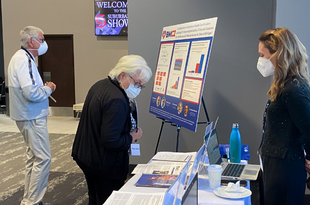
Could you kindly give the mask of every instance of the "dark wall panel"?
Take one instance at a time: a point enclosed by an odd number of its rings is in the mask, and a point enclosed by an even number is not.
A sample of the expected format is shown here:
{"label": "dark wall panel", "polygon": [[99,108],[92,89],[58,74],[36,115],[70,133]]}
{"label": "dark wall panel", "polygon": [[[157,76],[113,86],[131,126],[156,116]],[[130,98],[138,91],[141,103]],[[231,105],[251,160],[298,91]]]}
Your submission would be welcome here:
{"label": "dark wall panel", "polygon": [[[258,163],[258,158],[256,154],[261,138],[262,116],[267,98],[266,94],[271,84],[272,78],[263,78],[257,70],[256,66],[258,57],[258,38],[260,34],[274,26],[275,6],[275,1],[266,0],[256,1],[236,0],[232,1],[224,0],[171,0],[167,1],[161,0],[129,0],[129,23],[128,54],[138,54],[144,57],[154,72],[155,70],[162,29],[166,26],[214,17],[218,17],[218,21],[208,68],[206,81],[203,94],[210,119],[215,120],[219,115],[218,129],[219,141],[223,144],[228,144],[232,123],[237,122],[240,126],[242,144],[250,144],[251,163]],[[153,77],[148,84],[146,89],[141,92],[137,99],[139,106],[140,127],[144,130],[143,137],[139,141],[141,145],[141,157],[131,157],[131,163],[145,163],[153,156],[161,125],[161,121],[148,112],[153,82]],[[197,133],[181,128],[180,135],[179,151],[197,151],[201,146],[206,125],[198,125]],[[165,123],[159,146],[159,151],[167,150],[174,151],[176,142],[177,128]],[[201,111],[199,121],[205,121],[205,115]]]}

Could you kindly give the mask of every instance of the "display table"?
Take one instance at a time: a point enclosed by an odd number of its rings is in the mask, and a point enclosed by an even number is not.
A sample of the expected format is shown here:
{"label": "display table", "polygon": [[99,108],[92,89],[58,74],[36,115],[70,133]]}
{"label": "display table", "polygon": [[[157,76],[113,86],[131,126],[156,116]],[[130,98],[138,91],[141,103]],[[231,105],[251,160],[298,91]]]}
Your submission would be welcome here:
{"label": "display table", "polygon": [[[199,189],[198,193],[198,197],[199,205],[247,205],[251,205],[251,198],[250,196],[242,199],[227,199],[219,197],[214,194],[213,195],[213,191],[209,186],[208,177],[205,175],[199,175],[198,184]],[[134,185],[137,181],[140,178],[141,174],[136,174],[129,180],[127,182],[119,191],[127,192],[148,193],[163,193],[168,189],[166,188],[159,188],[141,187],[137,187]],[[247,188],[249,189],[249,182]]]}
{"label": "display table", "polygon": [[[228,199],[219,197],[214,194],[212,189],[209,186],[208,178],[204,176],[199,176],[198,187],[199,188],[198,193],[199,198],[198,196],[199,205],[251,205],[251,196],[241,199]],[[248,185],[246,188],[250,189],[249,185],[249,183],[248,181]]]}

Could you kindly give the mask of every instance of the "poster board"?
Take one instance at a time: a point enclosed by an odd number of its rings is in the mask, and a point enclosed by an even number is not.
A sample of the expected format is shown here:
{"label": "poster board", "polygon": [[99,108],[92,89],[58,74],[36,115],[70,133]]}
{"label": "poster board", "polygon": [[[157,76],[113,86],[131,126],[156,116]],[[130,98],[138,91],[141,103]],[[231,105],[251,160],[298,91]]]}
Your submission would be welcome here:
{"label": "poster board", "polygon": [[201,101],[207,70],[209,59],[217,21],[217,17],[207,19],[170,26],[164,27],[162,33],[154,81],[151,98],[149,112],[157,116],[193,131],[196,132]]}

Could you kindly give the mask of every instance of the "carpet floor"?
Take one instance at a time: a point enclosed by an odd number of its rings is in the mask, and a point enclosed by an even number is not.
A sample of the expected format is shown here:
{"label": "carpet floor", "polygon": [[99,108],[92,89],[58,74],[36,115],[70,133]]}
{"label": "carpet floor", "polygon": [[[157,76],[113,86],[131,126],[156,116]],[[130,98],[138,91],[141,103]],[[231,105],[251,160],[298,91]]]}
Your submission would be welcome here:
{"label": "carpet floor", "polygon": [[[50,134],[50,144],[52,156],[52,160],[47,191],[42,201],[46,203],[51,203],[54,205],[87,205],[88,203],[87,185],[83,173],[72,159],[71,152],[72,145],[74,138],[74,134]],[[24,181],[24,174],[26,157],[25,153],[26,149],[21,133],[5,132],[0,132],[0,171],[1,175],[0,180],[0,205],[19,205],[23,195]]]}

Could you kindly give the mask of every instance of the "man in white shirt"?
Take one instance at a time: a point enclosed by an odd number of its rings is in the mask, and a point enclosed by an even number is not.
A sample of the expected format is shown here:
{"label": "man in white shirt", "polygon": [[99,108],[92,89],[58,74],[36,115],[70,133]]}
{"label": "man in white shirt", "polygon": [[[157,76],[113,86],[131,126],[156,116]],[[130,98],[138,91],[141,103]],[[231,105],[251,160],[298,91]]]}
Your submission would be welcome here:
{"label": "man in white shirt", "polygon": [[20,42],[21,48],[13,56],[10,61],[8,69],[8,80],[10,107],[10,117],[16,122],[17,126],[22,134],[27,148],[26,152],[27,158],[25,174],[25,180],[24,195],[20,205],[43,205],[42,199],[46,191],[50,167],[51,155],[49,141],[49,135],[47,129],[47,115],[49,115],[49,104],[48,97],[56,90],[56,85],[52,82],[47,82],[44,84],[40,76],[35,60],[37,56],[42,55],[46,52],[48,47],[44,39],[43,32],[40,28],[32,26],[26,26],[20,33]]}

